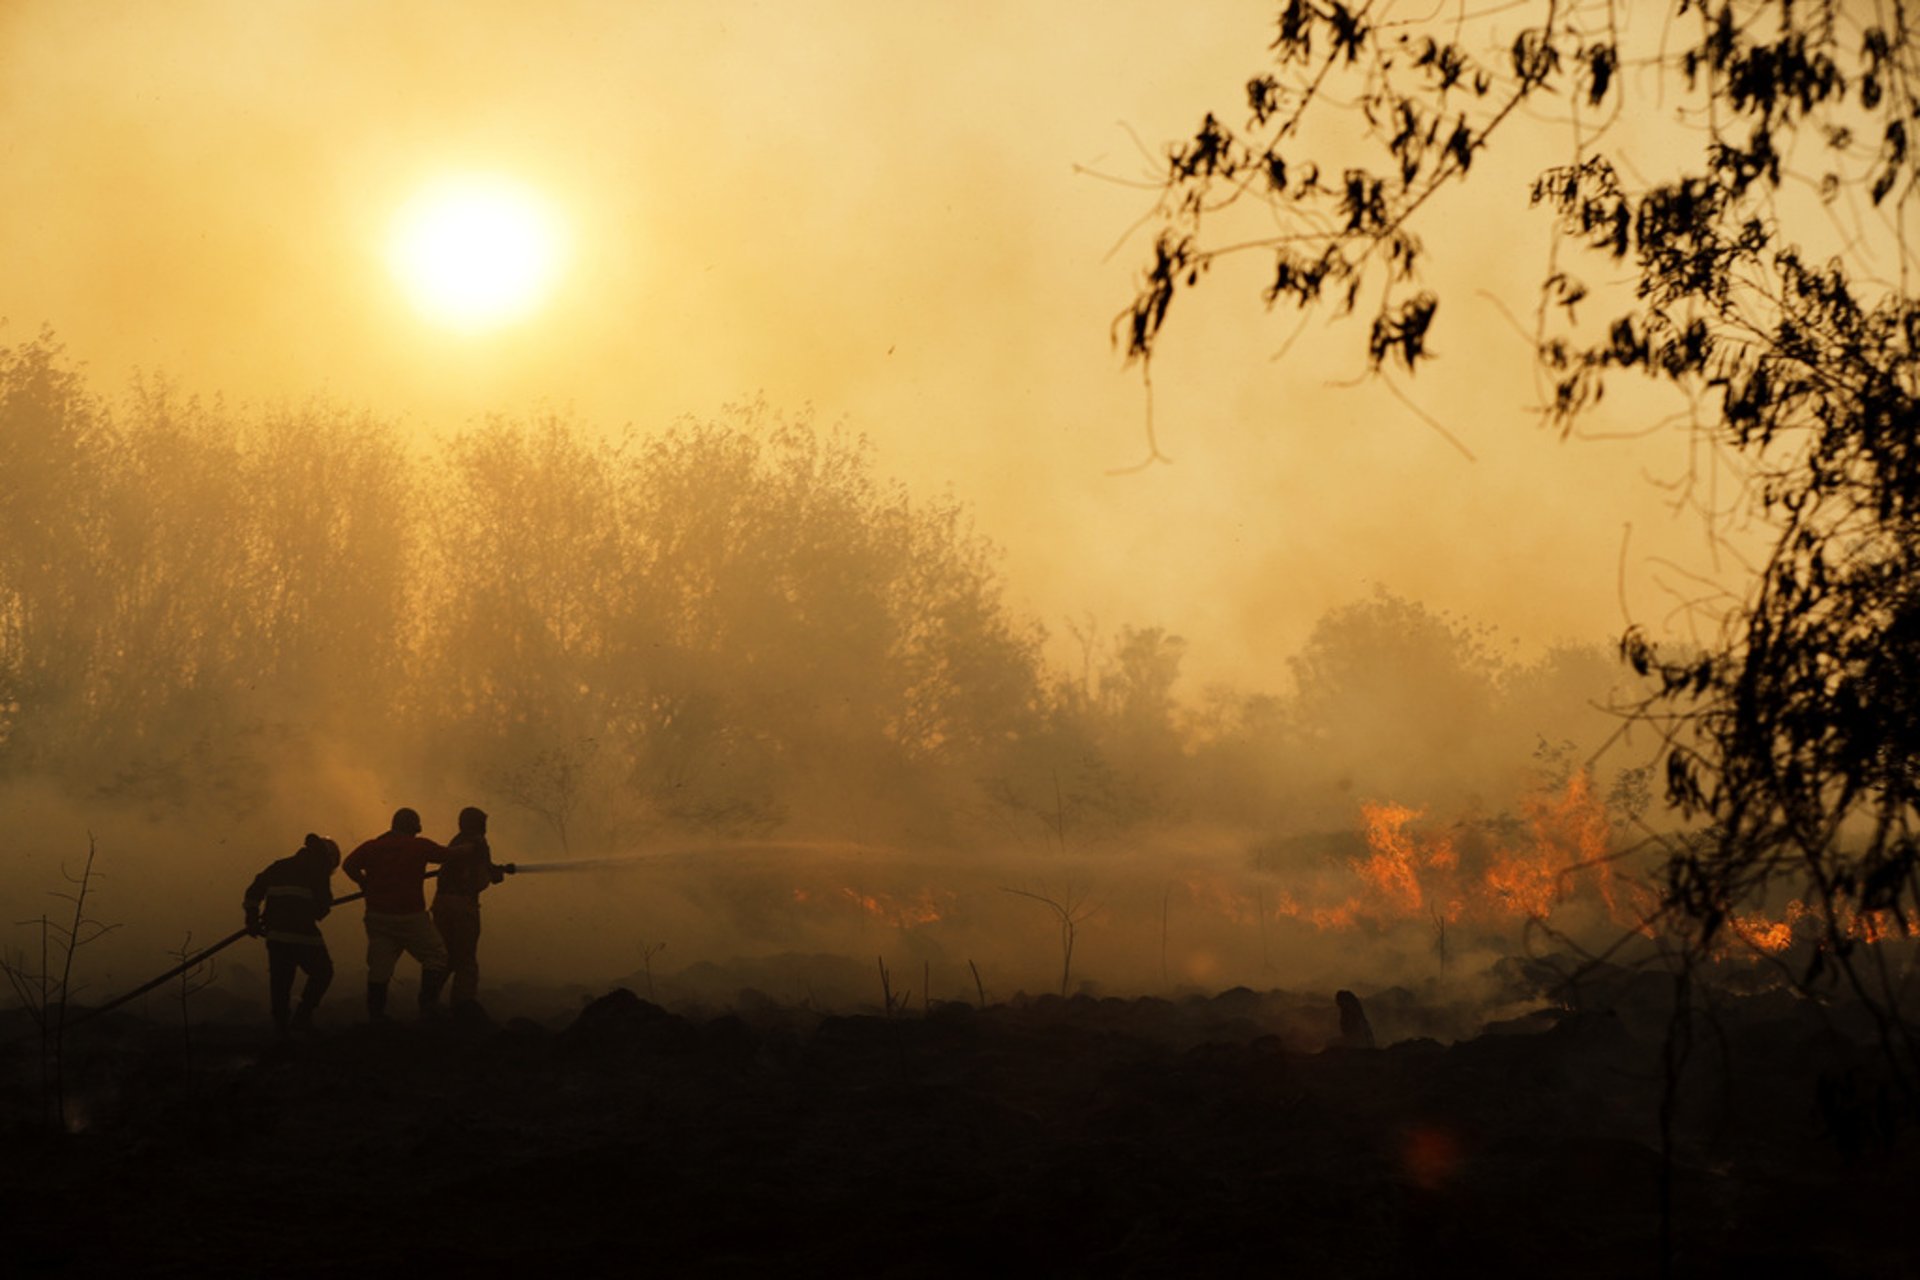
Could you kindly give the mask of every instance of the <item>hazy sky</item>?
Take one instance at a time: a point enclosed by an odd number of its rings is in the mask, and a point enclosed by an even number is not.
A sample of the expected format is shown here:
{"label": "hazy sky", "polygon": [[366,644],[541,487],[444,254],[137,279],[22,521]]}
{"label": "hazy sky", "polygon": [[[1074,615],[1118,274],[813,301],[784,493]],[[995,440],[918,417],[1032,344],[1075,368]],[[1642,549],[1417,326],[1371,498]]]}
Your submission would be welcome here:
{"label": "hazy sky", "polygon": [[[1637,617],[1657,625],[1666,607],[1655,551],[1697,556],[1697,526],[1664,513],[1642,447],[1556,442],[1528,419],[1525,349],[1493,305],[1467,287],[1451,291],[1433,342],[1442,357],[1410,390],[1478,459],[1463,454],[1381,388],[1332,386],[1359,373],[1364,334],[1354,323],[1272,360],[1291,328],[1226,273],[1173,328],[1156,365],[1156,419],[1171,465],[1115,477],[1143,454],[1141,382],[1122,368],[1107,335],[1146,248],[1134,226],[1152,193],[1107,179],[1151,172],[1133,137],[1159,149],[1212,106],[1233,107],[1268,38],[1271,4],[1011,0],[1005,3],[411,3],[10,0],[0,6],[0,305],[9,342],[51,325],[102,390],[119,391],[137,368],[250,403],[323,394],[433,433],[486,413],[568,405],[593,422],[647,428],[757,394],[870,434],[884,469],[925,493],[951,487],[1003,547],[1015,602],[1053,626],[1092,613],[1103,628],[1161,624],[1189,636],[1189,673],[1271,688],[1314,618],[1380,584],[1530,643],[1612,637],[1623,619],[1616,569],[1632,521],[1625,594]],[[478,337],[438,330],[407,306],[381,258],[394,211],[435,175],[478,170],[510,174],[544,194],[572,227],[571,269],[548,307],[514,327]],[[1545,261],[1544,221],[1515,187],[1436,208],[1426,234],[1454,280],[1518,289]]]}

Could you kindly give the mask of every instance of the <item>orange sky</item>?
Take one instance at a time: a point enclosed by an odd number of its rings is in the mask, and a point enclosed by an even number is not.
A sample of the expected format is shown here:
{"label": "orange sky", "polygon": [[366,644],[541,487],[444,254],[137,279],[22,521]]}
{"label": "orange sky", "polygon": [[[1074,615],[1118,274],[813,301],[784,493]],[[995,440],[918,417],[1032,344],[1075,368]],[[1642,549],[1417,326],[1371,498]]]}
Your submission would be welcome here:
{"label": "orange sky", "polygon": [[[1655,553],[1707,568],[1697,522],[1669,514],[1641,470],[1672,466],[1674,445],[1560,444],[1530,420],[1526,348],[1477,285],[1525,306],[1545,259],[1545,225],[1515,184],[1435,206],[1426,234],[1450,289],[1433,344],[1442,357],[1409,391],[1475,454],[1472,462],[1379,386],[1337,387],[1361,371],[1361,325],[1312,332],[1275,362],[1292,320],[1263,314],[1253,284],[1226,271],[1177,318],[1156,365],[1156,417],[1170,465],[1115,477],[1142,454],[1143,391],[1107,340],[1146,244],[1127,236],[1152,194],[1092,175],[1147,172],[1133,135],[1159,147],[1213,106],[1232,106],[1268,39],[1269,4],[1067,0],[909,4],[872,0],[822,4],[420,3],[12,0],[0,10],[0,299],[9,342],[51,325],[102,390],[120,390],[135,370],[164,374],[186,389],[254,402],[324,395],[439,433],[485,413],[560,404],[599,424],[645,428],[755,395],[845,422],[874,439],[883,469],[923,491],[952,488],[1004,548],[1014,601],[1061,633],[1068,618],[1164,626],[1189,636],[1191,676],[1273,688],[1313,620],[1376,584],[1487,623],[1529,646],[1618,633],[1623,530],[1632,523],[1624,594],[1636,617],[1658,628],[1670,604]],[[546,194],[574,227],[573,270],[544,312],[491,336],[437,331],[406,305],[381,259],[394,210],[434,175],[474,168],[509,173]]]}

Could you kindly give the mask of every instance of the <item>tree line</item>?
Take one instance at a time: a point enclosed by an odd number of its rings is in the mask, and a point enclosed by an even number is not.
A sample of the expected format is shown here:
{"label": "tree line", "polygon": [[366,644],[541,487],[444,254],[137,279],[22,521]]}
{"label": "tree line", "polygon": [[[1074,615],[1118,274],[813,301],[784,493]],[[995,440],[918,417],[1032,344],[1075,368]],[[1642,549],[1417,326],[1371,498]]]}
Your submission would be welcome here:
{"label": "tree line", "polygon": [[997,551],[956,498],[923,499],[877,473],[868,445],[850,432],[752,403],[653,432],[613,436],[563,416],[496,417],[428,442],[385,419],[323,403],[255,410],[187,397],[149,380],[116,399],[97,393],[50,335],[0,350],[0,774],[51,778],[90,800],[247,811],[283,780],[338,762],[419,785],[446,784],[539,815],[562,845],[661,827],[731,833],[807,828],[947,840],[988,835],[1035,849],[1085,847],[1156,824],[1195,822],[1265,832],[1339,828],[1365,797],[1493,812],[1509,801],[1541,739],[1596,742],[1613,728],[1602,706],[1620,673],[1596,650],[1569,648],[1515,663],[1479,628],[1382,591],[1326,615],[1298,654],[1274,656],[1279,693],[1181,687],[1185,640],[1162,627],[1072,625],[1079,662],[1049,662],[1046,627],[1009,606]]}

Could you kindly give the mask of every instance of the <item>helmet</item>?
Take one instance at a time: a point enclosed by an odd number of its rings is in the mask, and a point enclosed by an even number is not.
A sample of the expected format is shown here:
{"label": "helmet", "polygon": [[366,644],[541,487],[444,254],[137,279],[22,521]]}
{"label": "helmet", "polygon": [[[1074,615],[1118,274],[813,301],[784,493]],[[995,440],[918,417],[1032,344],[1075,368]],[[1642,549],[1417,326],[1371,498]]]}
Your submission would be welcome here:
{"label": "helmet", "polygon": [[417,812],[410,807],[403,807],[396,810],[392,819],[391,829],[402,834],[417,835],[422,831],[422,822]]}
{"label": "helmet", "polygon": [[333,840],[308,832],[303,843],[303,852],[316,859],[325,863],[329,871],[337,869],[341,862],[341,854],[338,844]]}
{"label": "helmet", "polygon": [[479,835],[485,835],[488,815],[477,807],[469,806],[460,811],[458,817],[458,826],[460,831]]}

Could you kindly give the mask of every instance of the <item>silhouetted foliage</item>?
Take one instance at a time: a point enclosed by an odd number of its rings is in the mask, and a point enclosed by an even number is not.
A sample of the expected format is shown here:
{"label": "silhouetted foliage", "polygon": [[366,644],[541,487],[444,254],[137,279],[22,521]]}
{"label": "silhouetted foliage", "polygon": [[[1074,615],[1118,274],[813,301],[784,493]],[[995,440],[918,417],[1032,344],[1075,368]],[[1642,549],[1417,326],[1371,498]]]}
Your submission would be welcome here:
{"label": "silhouetted foliage", "polygon": [[[1692,414],[1702,463],[1680,488],[1716,531],[1735,510],[1707,494],[1706,467],[1734,468],[1744,514],[1760,516],[1772,550],[1705,650],[1674,655],[1631,633],[1623,653],[1655,689],[1645,714],[1666,726],[1668,799],[1713,824],[1713,839],[1679,848],[1667,869],[1668,900],[1699,944],[1712,944],[1733,912],[1790,889],[1823,912],[1828,935],[1813,964],[1837,966],[1874,1007],[1891,1016],[1898,1001],[1897,974],[1851,962],[1863,919],[1897,933],[1916,926],[1915,741],[1920,684],[1920,596],[1916,596],[1920,314],[1911,291],[1920,49],[1895,9],[1773,0],[1676,0],[1661,17],[1615,0],[1552,0],[1390,21],[1373,6],[1286,0],[1265,65],[1248,81],[1244,114],[1208,113],[1191,140],[1169,148],[1156,234],[1137,296],[1115,328],[1129,360],[1150,360],[1175,300],[1225,255],[1270,254],[1269,302],[1369,313],[1365,360],[1382,377],[1421,366],[1445,309],[1422,279],[1428,235],[1482,236],[1421,215],[1441,188],[1487,173],[1486,148],[1564,143],[1567,157],[1515,196],[1551,216],[1557,236],[1536,309],[1543,419],[1564,433],[1600,404],[1611,377],[1631,373],[1673,393]],[[1580,260],[1595,266],[1594,284],[1572,274]],[[1920,1074],[1910,1039],[1905,1069]]]}
{"label": "silhouetted foliage", "polygon": [[39,1069],[43,1120],[50,1128],[61,1129],[68,1123],[68,1087],[67,1035],[72,1008],[84,985],[76,981],[75,966],[77,953],[118,927],[89,915],[88,900],[102,874],[95,869],[97,847],[90,833],[86,858],[77,874],[63,865],[60,871],[69,888],[49,895],[72,905],[58,920],[43,913],[36,919],[15,922],[19,927],[38,926],[38,958],[11,947],[0,953],[0,968],[22,1009],[28,1013],[39,1042]]}

